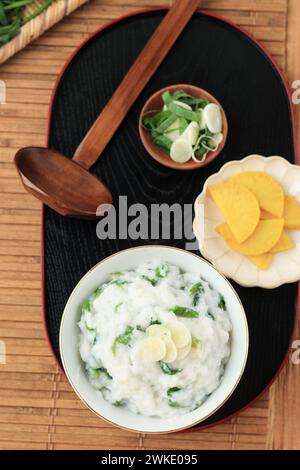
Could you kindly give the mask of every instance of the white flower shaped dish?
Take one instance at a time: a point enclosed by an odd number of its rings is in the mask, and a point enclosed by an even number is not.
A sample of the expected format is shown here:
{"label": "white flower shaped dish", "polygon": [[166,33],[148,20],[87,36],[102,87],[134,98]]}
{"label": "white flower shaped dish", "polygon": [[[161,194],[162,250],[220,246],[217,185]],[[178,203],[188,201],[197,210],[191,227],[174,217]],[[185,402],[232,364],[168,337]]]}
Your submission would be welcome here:
{"label": "white flower shaped dish", "polygon": [[209,177],[205,183],[202,193],[198,196],[195,202],[195,217],[193,225],[193,230],[198,241],[201,254],[215,266],[218,271],[245,287],[252,287],[256,286],[269,289],[278,287],[286,283],[297,282],[300,278],[300,230],[289,230],[288,234],[295,244],[294,248],[274,254],[271,263],[265,271],[261,270],[245,257],[230,248],[216,231],[215,227],[224,221],[222,214],[207,192],[209,186],[226,181],[235,174],[247,171],[263,171],[271,175],[281,186],[286,193],[294,197],[300,204],[300,166],[290,164],[286,159],[277,156],[265,157],[258,155],[250,155],[242,160],[229,162],[222,167],[219,172]]}

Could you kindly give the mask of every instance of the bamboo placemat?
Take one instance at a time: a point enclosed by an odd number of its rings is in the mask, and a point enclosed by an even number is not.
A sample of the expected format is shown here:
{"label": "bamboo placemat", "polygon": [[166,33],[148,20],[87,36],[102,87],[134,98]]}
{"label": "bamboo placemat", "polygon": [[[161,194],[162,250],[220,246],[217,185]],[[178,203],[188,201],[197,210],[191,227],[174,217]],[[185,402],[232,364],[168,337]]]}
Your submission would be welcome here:
{"label": "bamboo placemat", "polygon": [[[233,449],[300,448],[300,438],[297,430],[300,413],[300,366],[289,364],[267,394],[238,416],[207,430],[169,435],[154,436],[141,434],[137,435],[116,428],[100,420],[84,407],[76,397],[52,358],[44,334],[41,312],[40,265],[40,203],[24,192],[12,163],[15,151],[23,145],[44,145],[49,97],[57,74],[72,51],[87,35],[106,22],[139,8],[163,5],[172,3],[155,0],[92,0],[73,13],[0,67],[0,80],[4,81],[7,90],[6,103],[0,105],[0,339],[6,343],[6,365],[0,365],[0,449]],[[202,6],[244,27],[265,44],[292,81],[300,77],[300,34],[298,26],[300,19],[300,0],[202,0]]]}

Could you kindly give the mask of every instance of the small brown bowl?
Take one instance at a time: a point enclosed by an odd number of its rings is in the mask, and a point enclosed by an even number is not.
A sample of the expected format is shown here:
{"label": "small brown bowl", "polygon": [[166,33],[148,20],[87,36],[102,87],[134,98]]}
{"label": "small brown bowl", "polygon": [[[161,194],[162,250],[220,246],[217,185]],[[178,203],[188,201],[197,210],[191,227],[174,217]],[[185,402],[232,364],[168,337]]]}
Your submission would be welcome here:
{"label": "small brown bowl", "polygon": [[[198,87],[186,84],[178,84],[166,87],[153,94],[147,101],[143,107],[140,115],[139,124],[139,134],[144,146],[150,155],[157,161],[167,167],[180,170],[192,170],[207,165],[217,157],[221,152],[226,142],[228,133],[228,122],[224,110],[219,102],[210,94],[206,91]],[[221,109],[223,128],[222,127],[223,140],[216,151],[212,152],[209,152],[206,158],[203,162],[194,162],[193,160],[183,163],[178,163],[172,160],[170,156],[165,151],[154,144],[150,132],[142,126],[142,120],[145,114],[153,110],[161,110],[163,106],[163,102],[161,96],[165,91],[170,91],[171,94],[180,89],[196,97],[207,99],[209,102],[217,104]]]}

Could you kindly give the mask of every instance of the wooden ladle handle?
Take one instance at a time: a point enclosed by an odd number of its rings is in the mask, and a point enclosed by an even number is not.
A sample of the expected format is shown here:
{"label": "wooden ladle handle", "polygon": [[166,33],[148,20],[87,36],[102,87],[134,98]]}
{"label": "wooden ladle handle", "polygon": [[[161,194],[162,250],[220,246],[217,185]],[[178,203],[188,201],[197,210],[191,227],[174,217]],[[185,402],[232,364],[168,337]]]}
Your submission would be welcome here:
{"label": "wooden ladle handle", "polygon": [[96,161],[116,131],[131,107],[147,83],[155,72],[190,19],[199,6],[199,0],[176,0],[137,58],[120,84],[78,147],[72,159],[88,170]]}

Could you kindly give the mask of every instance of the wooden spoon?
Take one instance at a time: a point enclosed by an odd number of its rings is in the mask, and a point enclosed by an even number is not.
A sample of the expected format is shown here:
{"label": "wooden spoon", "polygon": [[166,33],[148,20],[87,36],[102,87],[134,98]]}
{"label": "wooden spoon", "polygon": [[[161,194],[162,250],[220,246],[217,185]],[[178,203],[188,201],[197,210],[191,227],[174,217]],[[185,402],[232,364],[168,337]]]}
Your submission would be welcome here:
{"label": "wooden spoon", "polygon": [[15,154],[15,164],[25,189],[46,204],[62,215],[80,218],[94,218],[103,214],[96,212],[99,205],[112,202],[112,196],[108,188],[95,176],[87,171],[96,161],[116,131],[131,107],[147,83],[159,66],[199,5],[199,0],[177,0],[170,9],[102,111],[76,150],[72,160],[52,149],[36,147],[29,147],[21,149]]}

